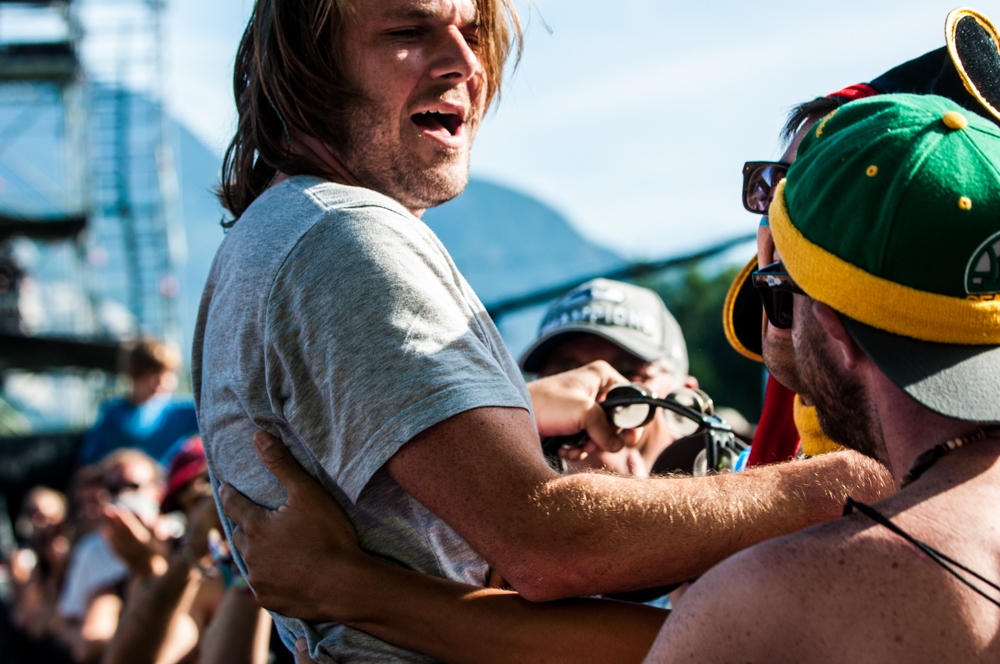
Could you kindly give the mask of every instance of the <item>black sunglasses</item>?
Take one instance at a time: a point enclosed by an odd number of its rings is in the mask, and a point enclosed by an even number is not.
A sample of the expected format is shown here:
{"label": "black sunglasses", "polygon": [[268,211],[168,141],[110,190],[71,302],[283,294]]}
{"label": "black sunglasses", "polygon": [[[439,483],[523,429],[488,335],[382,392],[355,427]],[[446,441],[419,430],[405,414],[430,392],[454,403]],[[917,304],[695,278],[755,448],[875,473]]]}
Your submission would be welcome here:
{"label": "black sunglasses", "polygon": [[139,490],[142,486],[133,482],[123,481],[118,483],[107,483],[105,486],[106,490],[110,493],[112,497],[116,497],[122,493],[127,492],[131,492]]}
{"label": "black sunglasses", "polygon": [[790,164],[782,162],[760,161],[749,161],[744,164],[743,171],[743,205],[747,211],[757,214],[767,214],[772,199],[774,191],[778,184],[787,174]]}
{"label": "black sunglasses", "polygon": [[752,273],[752,282],[760,297],[769,322],[773,326],[780,329],[788,329],[792,327],[794,294],[806,295],[804,291],[796,284],[785,270],[784,266],[780,261],[757,270]]}

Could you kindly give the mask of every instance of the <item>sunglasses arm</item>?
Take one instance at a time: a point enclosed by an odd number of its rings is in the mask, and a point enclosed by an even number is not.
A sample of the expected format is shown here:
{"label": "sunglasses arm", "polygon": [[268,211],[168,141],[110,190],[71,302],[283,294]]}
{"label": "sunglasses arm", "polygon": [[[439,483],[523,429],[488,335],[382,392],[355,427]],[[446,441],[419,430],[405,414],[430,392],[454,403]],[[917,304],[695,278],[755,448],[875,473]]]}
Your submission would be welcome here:
{"label": "sunglasses arm", "polygon": [[708,415],[672,400],[649,397],[624,397],[609,399],[600,403],[606,412],[618,407],[639,404],[646,404],[666,409],[678,414],[699,424],[699,428],[731,433],[732,429],[728,423],[714,415]]}

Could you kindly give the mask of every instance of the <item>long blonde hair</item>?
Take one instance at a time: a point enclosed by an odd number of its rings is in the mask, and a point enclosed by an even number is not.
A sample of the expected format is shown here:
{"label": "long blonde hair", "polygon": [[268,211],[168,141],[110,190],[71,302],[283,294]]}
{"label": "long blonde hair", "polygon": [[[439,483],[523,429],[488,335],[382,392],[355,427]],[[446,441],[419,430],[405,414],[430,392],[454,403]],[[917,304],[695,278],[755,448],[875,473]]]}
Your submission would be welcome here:
{"label": "long blonde hair", "polygon": [[[234,90],[238,115],[237,131],[225,153],[218,196],[234,219],[222,224],[230,227],[271,182],[277,172],[331,176],[329,168],[291,150],[291,135],[300,132],[336,149],[346,145],[346,117],[353,104],[364,98],[349,80],[341,49],[344,25],[355,17],[354,3],[366,0],[257,0],[239,47],[234,68]],[[522,31],[512,0],[476,0],[479,25],[479,59],[484,68],[488,106],[499,93],[505,63],[514,50],[520,56]]]}

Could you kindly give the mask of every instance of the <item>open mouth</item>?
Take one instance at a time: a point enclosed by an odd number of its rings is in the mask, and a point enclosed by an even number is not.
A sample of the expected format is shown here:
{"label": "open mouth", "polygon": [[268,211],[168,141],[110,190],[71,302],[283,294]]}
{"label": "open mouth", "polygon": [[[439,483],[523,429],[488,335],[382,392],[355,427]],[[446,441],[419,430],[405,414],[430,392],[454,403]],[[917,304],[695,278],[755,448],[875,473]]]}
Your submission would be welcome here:
{"label": "open mouth", "polygon": [[429,131],[434,132],[442,130],[447,131],[449,135],[454,136],[458,134],[463,122],[459,115],[452,113],[445,113],[434,111],[415,114],[410,118],[417,126]]}

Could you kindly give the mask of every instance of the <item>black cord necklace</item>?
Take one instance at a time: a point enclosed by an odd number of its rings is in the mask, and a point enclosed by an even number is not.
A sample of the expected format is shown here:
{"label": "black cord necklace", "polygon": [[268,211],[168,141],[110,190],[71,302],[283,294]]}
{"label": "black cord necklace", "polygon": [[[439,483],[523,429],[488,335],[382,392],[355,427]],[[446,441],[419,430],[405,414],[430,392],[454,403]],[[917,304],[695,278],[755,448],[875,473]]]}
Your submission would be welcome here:
{"label": "black cord necklace", "polygon": [[[1000,586],[960,563],[907,533],[882,514],[870,506],[848,497],[844,509],[844,516],[852,514],[855,509],[862,514],[915,546],[965,585],[991,603],[1000,607],[1000,600],[988,594],[961,572],[964,572],[996,591],[1000,591]],[[970,434],[946,441],[918,457],[913,466],[901,483],[904,488],[914,482],[943,456],[955,449],[972,442],[986,437],[991,434],[1000,432],[1000,427],[993,426],[981,428]]]}
{"label": "black cord necklace", "polygon": [[972,442],[982,439],[991,434],[1000,432],[1000,426],[993,426],[989,427],[983,427],[965,436],[954,438],[939,444],[918,457],[907,474],[901,481],[901,487],[904,488],[919,478],[942,457],[952,451]]}

